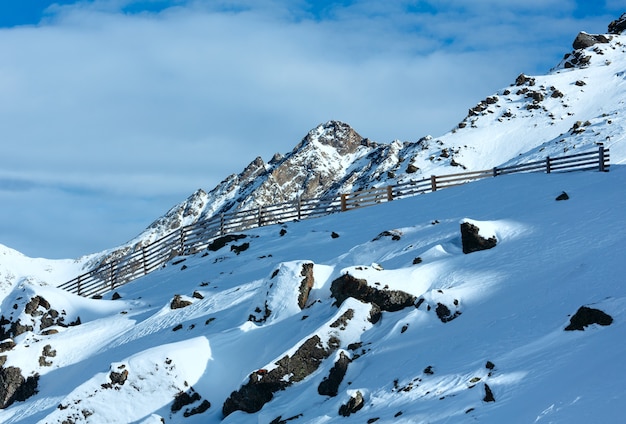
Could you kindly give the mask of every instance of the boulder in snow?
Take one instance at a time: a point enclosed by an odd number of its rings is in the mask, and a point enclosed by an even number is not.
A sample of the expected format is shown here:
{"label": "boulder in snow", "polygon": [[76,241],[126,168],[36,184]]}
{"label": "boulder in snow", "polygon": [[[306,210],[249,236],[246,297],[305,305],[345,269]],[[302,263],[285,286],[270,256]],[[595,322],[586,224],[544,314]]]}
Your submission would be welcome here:
{"label": "boulder in snow", "polygon": [[335,304],[339,307],[347,298],[352,297],[363,302],[376,304],[381,310],[392,312],[397,311],[409,306],[413,306],[416,300],[416,297],[408,293],[398,290],[380,290],[370,286],[365,279],[358,279],[349,274],[344,274],[332,282],[331,287],[331,294],[336,300]]}
{"label": "boulder in snow", "polygon": [[598,43],[609,43],[609,39],[605,35],[599,34],[600,35],[589,34],[584,32],[580,32],[577,36],[573,43],[573,47],[575,50],[582,49],[592,46]]}
{"label": "boulder in snow", "polygon": [[6,408],[16,401],[24,401],[36,393],[37,393],[37,389],[39,377],[37,374],[25,378],[21,373],[21,368],[11,366],[6,368],[0,368],[0,380],[3,384],[0,384],[0,409],[4,409]]}
{"label": "boulder in snow", "polygon": [[353,413],[355,413],[362,409],[364,405],[364,399],[360,391],[357,391],[350,399],[347,403],[342,405],[339,410],[339,415],[347,417]]}
{"label": "boulder in snow", "polygon": [[605,326],[612,324],[613,320],[611,316],[600,310],[583,306],[581,306],[575,314],[571,317],[569,325],[563,330],[568,331],[572,331],[576,330],[583,331],[585,327],[593,324],[597,324]]}
{"label": "boulder in snow", "polygon": [[480,234],[480,228],[472,222],[466,220],[461,223],[461,237],[463,252],[466,254],[478,251],[490,249],[496,246],[497,242],[495,235],[485,237]]}

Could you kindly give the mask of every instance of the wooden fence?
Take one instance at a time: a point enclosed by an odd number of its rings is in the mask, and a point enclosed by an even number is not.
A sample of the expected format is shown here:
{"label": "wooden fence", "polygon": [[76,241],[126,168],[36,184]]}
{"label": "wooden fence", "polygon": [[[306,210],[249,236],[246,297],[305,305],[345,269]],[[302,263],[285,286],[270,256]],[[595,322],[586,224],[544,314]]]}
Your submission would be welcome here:
{"label": "wooden fence", "polygon": [[413,196],[459,185],[485,178],[521,172],[565,172],[588,170],[609,171],[609,151],[600,143],[598,150],[558,157],[548,157],[544,160],[486,170],[436,176],[389,186],[358,191],[331,197],[308,199],[298,199],[293,202],[287,202],[223,214],[182,227],[144,246],[137,245],[119,257],[106,259],[93,269],[59,286],[59,287],[72,293],[87,297],[101,295],[159,268],[172,259],[178,256],[193,254],[205,249],[212,241],[218,237],[253,228],[297,220],[313,218]]}

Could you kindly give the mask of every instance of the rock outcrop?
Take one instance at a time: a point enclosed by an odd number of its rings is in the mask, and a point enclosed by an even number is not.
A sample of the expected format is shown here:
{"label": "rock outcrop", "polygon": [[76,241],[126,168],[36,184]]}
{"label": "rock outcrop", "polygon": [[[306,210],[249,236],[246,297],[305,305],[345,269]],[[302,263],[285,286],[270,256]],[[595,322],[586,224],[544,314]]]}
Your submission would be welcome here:
{"label": "rock outcrop", "polygon": [[415,305],[416,297],[408,293],[398,290],[382,290],[369,286],[366,280],[356,278],[349,274],[344,274],[331,283],[331,295],[336,299],[335,303],[338,307],[349,297],[368,303],[372,303],[376,305],[383,311],[393,312]]}
{"label": "rock outcrop", "polygon": [[460,227],[461,231],[461,237],[463,253],[467,254],[478,251],[490,249],[497,245],[497,240],[494,236],[486,238],[481,236],[479,227],[469,222],[462,222]]}
{"label": "rock outcrop", "polygon": [[605,326],[611,325],[613,321],[613,317],[598,309],[581,306],[571,318],[570,323],[564,330],[567,331],[572,331],[576,330],[580,331],[584,331],[585,327],[594,324]]}
{"label": "rock outcrop", "polygon": [[39,377],[37,374],[25,378],[22,374],[20,368],[11,366],[6,368],[0,366],[0,409],[4,409],[17,401],[24,401],[36,393],[38,384]]}

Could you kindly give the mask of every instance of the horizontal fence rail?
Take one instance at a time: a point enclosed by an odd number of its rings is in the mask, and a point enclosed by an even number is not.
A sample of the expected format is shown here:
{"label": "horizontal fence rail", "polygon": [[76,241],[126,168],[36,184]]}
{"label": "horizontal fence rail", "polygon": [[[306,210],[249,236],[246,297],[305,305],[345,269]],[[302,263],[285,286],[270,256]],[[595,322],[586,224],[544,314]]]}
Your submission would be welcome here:
{"label": "horizontal fence rail", "polygon": [[609,150],[600,144],[598,150],[556,157],[548,157],[543,160],[485,170],[435,176],[388,186],[363,190],[331,197],[304,199],[299,198],[292,202],[285,202],[257,208],[226,213],[179,228],[146,245],[139,244],[108,258],[91,270],[59,286],[66,291],[86,297],[97,297],[159,268],[177,256],[195,254],[205,249],[218,237],[253,228],[297,220],[308,219],[365,207],[460,185],[481,179],[516,173],[535,172],[555,173],[588,170],[608,171],[610,165]]}

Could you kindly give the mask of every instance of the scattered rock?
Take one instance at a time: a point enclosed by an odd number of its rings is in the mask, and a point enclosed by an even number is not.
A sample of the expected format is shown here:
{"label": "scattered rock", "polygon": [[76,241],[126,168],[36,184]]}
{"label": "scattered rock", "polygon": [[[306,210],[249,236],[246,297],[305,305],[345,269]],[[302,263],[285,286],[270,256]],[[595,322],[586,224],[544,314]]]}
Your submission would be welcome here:
{"label": "scattered rock", "polygon": [[519,86],[527,84],[531,86],[535,85],[535,79],[531,77],[527,76],[522,73],[516,79],[515,85]]}
{"label": "scattered rock", "polygon": [[181,295],[176,294],[170,304],[170,307],[172,310],[177,309],[184,308],[192,304],[192,302],[191,301],[182,299]]}
{"label": "scattered rock", "polygon": [[128,370],[125,369],[121,372],[110,371],[109,378],[110,379],[112,384],[123,385],[126,381],[128,377]]}
{"label": "scattered rock", "polygon": [[181,324],[179,324],[174,327],[173,327],[172,331],[176,332],[177,331],[181,330],[183,327],[183,325]]}
{"label": "scattered rock", "polygon": [[207,399],[203,400],[199,406],[186,410],[183,414],[184,417],[190,417],[190,416],[203,413],[211,407],[211,404]]}
{"label": "scattered rock", "polygon": [[231,393],[224,403],[222,410],[225,417],[238,410],[250,413],[258,412],[264,405],[272,399],[274,393],[302,380],[316,370],[324,359],[337,349],[340,341],[332,338],[328,342],[328,348],[324,346],[319,336],[314,335],[301,344],[292,356],[285,356],[275,363],[276,367],[270,371],[264,370],[264,372],[256,371],[249,375],[249,381],[238,390]]}
{"label": "scattered rock", "polygon": [[432,375],[434,374],[433,367],[430,365],[423,370],[423,373],[428,375]]}
{"label": "scattered rock", "polygon": [[309,294],[314,284],[314,278],[313,271],[314,263],[306,263],[302,265],[301,276],[305,277],[301,282],[299,289],[298,304],[300,309],[304,309],[308,300]]}
{"label": "scattered rock", "polygon": [[236,255],[238,255],[242,252],[247,250],[250,246],[250,242],[246,242],[240,245],[232,245],[230,249],[233,253],[234,251]]}
{"label": "scattered rock", "polygon": [[558,196],[557,196],[555,200],[558,201],[568,200],[569,199],[569,195],[564,191]]}
{"label": "scattered rock", "polygon": [[281,237],[287,234],[287,230],[285,228],[281,228],[280,232],[279,233],[279,234]]}
{"label": "scattered rock", "polygon": [[353,413],[355,413],[362,409],[364,405],[364,400],[362,395],[360,391],[357,391],[355,396],[351,397],[347,403],[342,405],[339,409],[339,415],[347,417]]}
{"label": "scattered rock", "polygon": [[12,349],[16,346],[16,344],[13,340],[9,339],[8,339],[1,343],[0,344],[0,352],[4,352],[8,351]]}
{"label": "scattered rock", "polygon": [[401,232],[397,230],[393,230],[389,231],[384,231],[377,235],[372,241],[376,241],[381,239],[384,237],[390,237],[393,241],[397,241],[401,240],[402,232]]}
{"label": "scattered rock", "polygon": [[331,287],[331,295],[336,299],[335,305],[340,306],[346,298],[352,297],[367,303],[375,303],[381,310],[392,312],[397,311],[409,306],[413,306],[416,300],[415,296],[399,290],[381,290],[369,286],[366,280],[362,279],[358,279],[349,274],[344,274],[332,282]]}
{"label": "scattered rock", "polygon": [[485,368],[490,370],[494,370],[495,366],[495,364],[490,361],[487,361],[485,365]]}
{"label": "scattered rock", "polygon": [[111,300],[117,300],[121,299],[121,295],[118,292],[114,292],[111,298]]}
{"label": "scattered rock", "polygon": [[216,251],[224,247],[228,243],[239,240],[247,236],[243,234],[229,234],[216,239],[208,245],[207,249],[210,251]]}
{"label": "scattered rock", "polygon": [[479,235],[480,228],[469,222],[461,222],[461,237],[463,249],[463,253],[467,254],[478,251],[490,249],[496,246],[497,240],[494,236],[486,239]]}
{"label": "scattered rock", "polygon": [[485,391],[485,395],[483,399],[484,402],[495,402],[495,398],[492,391],[489,386],[485,383],[484,386]]}
{"label": "scattered rock", "polygon": [[47,310],[50,309],[50,304],[47,300],[42,297],[37,295],[28,302],[25,307],[25,313],[26,313],[32,316],[42,315],[43,312],[37,310],[40,306]]}
{"label": "scattered rock", "polygon": [[331,234],[331,238],[335,239],[340,237],[341,236],[337,233],[333,231]]}
{"label": "scattered rock", "polygon": [[422,263],[422,258],[420,257],[416,257],[413,261],[412,263],[415,265],[418,264]]}
{"label": "scattered rock", "polygon": [[320,395],[333,397],[337,395],[339,386],[341,383],[347,371],[348,366],[351,360],[344,352],[340,352],[339,358],[331,369],[328,376],[324,378],[318,387],[318,392]]}
{"label": "scattered rock", "polygon": [[189,405],[201,399],[201,396],[192,388],[187,392],[179,392],[175,397],[171,407],[171,412],[175,413],[179,411],[184,407]]}
{"label": "scattered rock", "polygon": [[611,316],[600,310],[583,306],[582,305],[571,318],[570,323],[564,330],[567,331],[572,331],[576,330],[583,331],[585,327],[594,324],[598,324],[604,326],[612,325],[613,319]]}
{"label": "scattered rock", "polygon": [[269,424],[287,424],[289,421],[297,419],[303,416],[303,415],[301,412],[300,414],[284,419],[282,419],[282,416],[280,416],[271,421]]}
{"label": "scattered rock", "polygon": [[461,315],[461,312],[457,310],[453,314],[447,306],[441,303],[438,303],[435,311],[439,319],[444,323],[450,322],[456,318]]}
{"label": "scattered rock", "polygon": [[585,86],[586,84],[585,82],[581,80],[577,80],[575,83],[576,86]]}
{"label": "scattered rock", "polygon": [[56,350],[53,350],[50,344],[49,344],[43,347],[42,354],[39,358],[39,365],[42,366],[51,366],[52,362],[48,361],[46,358],[56,357]]}
{"label": "scattered rock", "polygon": [[584,32],[580,32],[577,36],[573,43],[573,47],[575,50],[584,49],[592,46],[598,43],[609,43],[610,40],[604,35],[600,34],[596,35],[592,34],[588,34]]}
{"label": "scattered rock", "polygon": [[608,32],[611,34],[621,34],[625,29],[626,31],[626,13],[624,13],[617,19],[611,22],[608,26]]}
{"label": "scattered rock", "polygon": [[25,378],[21,373],[21,368],[11,366],[6,368],[0,368],[0,380],[3,384],[0,384],[0,409],[4,409],[17,401],[23,401],[37,393],[37,389],[39,377],[38,374]]}
{"label": "scattered rock", "polygon": [[409,174],[417,172],[419,169],[418,167],[413,164],[409,164],[407,167],[406,172],[407,173]]}
{"label": "scattered rock", "polygon": [[201,300],[204,299],[204,296],[200,293],[198,291],[194,291],[192,295],[193,298]]}

